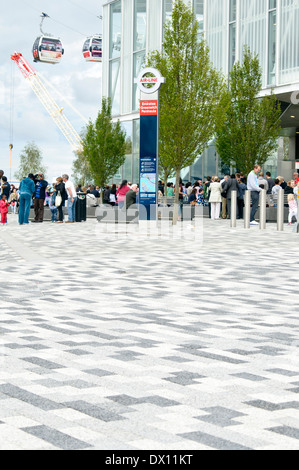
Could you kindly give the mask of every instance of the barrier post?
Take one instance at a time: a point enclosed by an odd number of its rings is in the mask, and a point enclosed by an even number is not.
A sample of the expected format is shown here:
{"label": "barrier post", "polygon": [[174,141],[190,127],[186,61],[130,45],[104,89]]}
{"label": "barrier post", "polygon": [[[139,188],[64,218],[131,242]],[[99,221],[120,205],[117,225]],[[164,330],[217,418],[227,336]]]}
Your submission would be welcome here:
{"label": "barrier post", "polygon": [[283,231],[284,229],[284,190],[279,190],[281,191],[278,191],[277,210],[277,230],[279,231]]}
{"label": "barrier post", "polygon": [[247,190],[246,192],[245,190],[244,203],[244,228],[246,229],[250,229],[250,221],[251,203],[251,191]]}
{"label": "barrier post", "polygon": [[237,217],[237,191],[232,191],[231,194],[231,212],[230,216],[231,220],[231,228],[236,228],[237,222],[236,223]]}
{"label": "barrier post", "polygon": [[266,228],[266,190],[262,190],[260,193],[260,230],[265,230]]}

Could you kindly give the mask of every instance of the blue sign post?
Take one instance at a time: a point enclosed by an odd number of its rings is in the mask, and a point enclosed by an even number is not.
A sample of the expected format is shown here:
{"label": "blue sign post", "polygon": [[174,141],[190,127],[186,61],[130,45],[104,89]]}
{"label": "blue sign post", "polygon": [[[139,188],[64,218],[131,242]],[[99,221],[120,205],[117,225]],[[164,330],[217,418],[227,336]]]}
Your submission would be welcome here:
{"label": "blue sign post", "polygon": [[[157,221],[158,191],[159,168],[158,149],[158,137],[159,115],[158,110],[159,106],[158,91],[161,85],[165,80],[157,69],[148,68],[143,70],[135,81],[141,91],[140,112],[140,157],[139,200],[140,205],[139,216],[139,220]],[[152,99],[148,99],[148,94],[152,94]]]}

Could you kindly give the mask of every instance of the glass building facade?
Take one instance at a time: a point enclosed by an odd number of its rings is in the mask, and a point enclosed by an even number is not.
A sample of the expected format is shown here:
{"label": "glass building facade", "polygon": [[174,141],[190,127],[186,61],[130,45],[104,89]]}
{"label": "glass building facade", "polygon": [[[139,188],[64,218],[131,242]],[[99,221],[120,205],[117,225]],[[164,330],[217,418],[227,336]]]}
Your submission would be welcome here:
{"label": "glass building facade", "polygon": [[[260,96],[268,93],[271,87],[282,103],[283,115],[282,123],[283,130],[278,153],[270,157],[265,169],[270,169],[274,173],[290,172],[294,166],[294,161],[298,158],[299,114],[298,104],[292,101],[293,92],[299,91],[299,2],[292,0],[186,0],[186,4],[191,4],[200,26],[200,34],[204,34],[210,49],[210,58],[217,68],[227,75],[236,61],[241,60],[245,45],[258,54],[263,72],[263,89]],[[172,13],[172,0],[110,0],[103,5],[103,96],[111,96],[114,117],[120,119],[132,144],[128,146],[131,153],[127,155],[126,163],[115,177],[116,182],[122,178],[137,182],[139,167],[139,94],[134,80],[144,65],[147,52],[162,48],[164,24]],[[183,179],[192,181],[197,178],[215,174],[220,175],[229,170],[221,165],[212,143],[210,148],[200,156],[194,165],[183,172]]]}

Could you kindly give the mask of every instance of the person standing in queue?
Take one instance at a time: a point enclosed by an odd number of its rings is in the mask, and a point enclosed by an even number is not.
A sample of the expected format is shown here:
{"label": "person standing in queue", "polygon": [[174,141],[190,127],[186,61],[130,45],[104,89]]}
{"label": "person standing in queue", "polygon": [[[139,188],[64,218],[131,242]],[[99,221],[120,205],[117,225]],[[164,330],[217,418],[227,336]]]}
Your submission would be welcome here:
{"label": "person standing in queue", "polygon": [[75,211],[77,200],[77,193],[73,183],[69,180],[69,175],[65,174],[61,176],[65,185],[65,189],[68,196],[68,201],[67,205],[68,213],[68,221],[65,222],[67,223],[74,223],[75,221]]}
{"label": "person standing in queue", "polygon": [[65,202],[68,198],[68,197],[62,177],[58,177],[56,180],[56,183],[53,189],[55,191],[56,195],[60,194],[61,198],[61,204],[55,207],[57,207],[58,214],[57,223],[63,223],[64,218],[63,209],[64,204],[65,206]]}
{"label": "person standing in queue", "polygon": [[44,212],[44,207],[46,195],[46,190],[48,186],[48,182],[44,179],[44,175],[42,173],[38,173],[35,177],[35,183],[34,206],[35,218],[32,222],[38,223],[42,223],[43,222]]}
{"label": "person standing in queue", "polygon": [[23,179],[20,184],[19,189],[19,208],[18,219],[19,225],[29,224],[29,217],[32,198],[35,192],[34,174],[29,174],[28,177]]}
{"label": "person standing in queue", "polygon": [[263,189],[259,186],[258,179],[258,174],[259,174],[261,170],[261,166],[257,164],[254,167],[250,174],[248,175],[247,182],[247,188],[250,192],[251,190],[252,208],[250,218],[250,225],[259,225],[259,224],[255,219],[255,215],[258,209],[259,199],[259,194],[262,190]]}

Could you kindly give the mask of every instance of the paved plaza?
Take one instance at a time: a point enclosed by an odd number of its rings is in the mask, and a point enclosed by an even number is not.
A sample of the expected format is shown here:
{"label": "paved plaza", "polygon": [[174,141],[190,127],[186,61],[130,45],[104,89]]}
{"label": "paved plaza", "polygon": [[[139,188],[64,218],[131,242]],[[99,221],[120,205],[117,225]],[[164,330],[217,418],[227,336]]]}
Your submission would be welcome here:
{"label": "paved plaza", "polygon": [[284,232],[277,232],[276,225],[268,225],[266,231],[260,231],[258,226],[245,231],[241,222],[233,231],[228,220],[214,221],[205,219],[202,225],[179,224],[172,232],[150,233],[134,227],[99,224],[93,218],[82,224],[33,224],[18,227],[15,215],[10,215],[7,227],[0,227],[1,270],[0,351],[0,449],[65,450],[251,450],[299,449],[299,292],[297,264],[299,236],[286,225]]}

